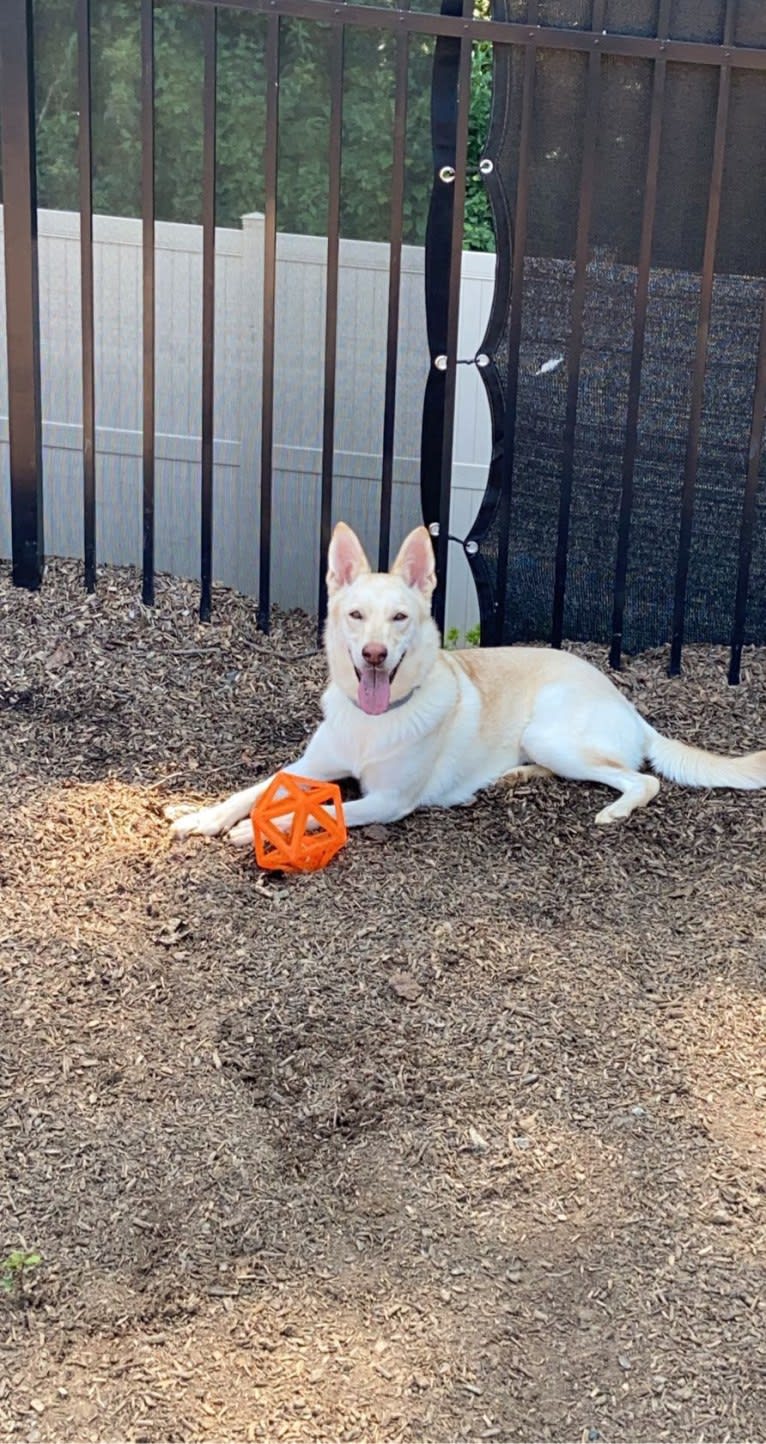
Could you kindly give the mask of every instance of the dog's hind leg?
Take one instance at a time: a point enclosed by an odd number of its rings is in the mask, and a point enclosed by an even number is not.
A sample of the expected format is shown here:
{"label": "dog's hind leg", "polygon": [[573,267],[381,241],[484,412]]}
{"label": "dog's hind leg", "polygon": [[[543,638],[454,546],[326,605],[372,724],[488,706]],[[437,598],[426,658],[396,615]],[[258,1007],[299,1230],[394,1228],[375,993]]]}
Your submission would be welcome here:
{"label": "dog's hind leg", "polygon": [[617,800],[603,808],[596,816],[595,820],[598,825],[606,825],[627,817],[636,809],[646,806],[658,793],[660,786],[659,780],[652,774],[633,772],[605,761],[600,765],[596,765],[588,780],[601,782],[618,790],[622,794]]}
{"label": "dog's hind leg", "polygon": [[597,813],[596,822],[603,825],[625,818],[637,808],[646,806],[660,790],[657,778],[640,770],[646,756],[647,727],[640,715],[617,693],[592,696],[577,688],[552,686],[539,693],[530,721],[521,737],[523,756],[563,778],[601,783],[616,790],[621,796]]}
{"label": "dog's hind leg", "polygon": [[542,767],[560,777],[572,780],[596,782],[611,787],[621,794],[619,798],[602,809],[594,820],[600,825],[606,825],[627,817],[636,809],[647,805],[657,794],[660,783],[654,775],[640,772],[636,767],[605,750],[601,751],[578,743],[571,736],[566,738],[529,727],[523,738],[524,751]]}

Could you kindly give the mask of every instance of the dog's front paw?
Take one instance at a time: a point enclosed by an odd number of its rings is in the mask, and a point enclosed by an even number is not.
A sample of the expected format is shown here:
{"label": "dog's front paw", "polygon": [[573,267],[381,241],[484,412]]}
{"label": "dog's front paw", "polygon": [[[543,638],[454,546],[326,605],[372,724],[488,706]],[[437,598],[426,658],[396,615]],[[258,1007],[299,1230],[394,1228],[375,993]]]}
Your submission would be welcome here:
{"label": "dog's front paw", "polygon": [[253,827],[251,819],[247,818],[237,824],[228,832],[226,840],[232,845],[238,847],[253,846],[254,840]]}
{"label": "dog's front paw", "polygon": [[163,809],[163,815],[169,822],[174,822],[183,816],[191,813],[195,810],[191,804],[177,803],[167,804]]}
{"label": "dog's front paw", "polygon": [[195,835],[212,837],[219,835],[227,829],[227,814],[225,805],[216,805],[193,811],[180,812],[175,808],[166,808],[166,814],[172,822],[171,832],[174,837],[185,837]]}

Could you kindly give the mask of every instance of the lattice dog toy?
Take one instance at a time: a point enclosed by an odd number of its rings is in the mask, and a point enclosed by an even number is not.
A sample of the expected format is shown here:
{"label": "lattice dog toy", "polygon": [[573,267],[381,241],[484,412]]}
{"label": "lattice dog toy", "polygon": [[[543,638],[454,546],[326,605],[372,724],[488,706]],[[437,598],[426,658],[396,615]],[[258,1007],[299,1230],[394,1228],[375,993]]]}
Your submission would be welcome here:
{"label": "lattice dog toy", "polygon": [[318,870],[326,866],[343,846],[348,838],[339,786],[333,783],[321,782],[280,771],[272,780],[268,788],[256,802],[251,812],[256,860],[261,868],[293,872]]}

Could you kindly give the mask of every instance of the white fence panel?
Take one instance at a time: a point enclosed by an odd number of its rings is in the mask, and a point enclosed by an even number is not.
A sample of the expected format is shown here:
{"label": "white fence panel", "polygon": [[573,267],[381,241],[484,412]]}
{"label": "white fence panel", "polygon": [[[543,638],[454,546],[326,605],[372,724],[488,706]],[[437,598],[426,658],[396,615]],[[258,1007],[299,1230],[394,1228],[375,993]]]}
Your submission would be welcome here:
{"label": "white fence panel", "polygon": [[[319,572],[318,535],[321,481],[326,243],[323,237],[278,236],[275,345],[274,492],[272,543],[273,599],[285,607],[315,608]],[[254,596],[258,588],[263,216],[245,215],[241,230],[218,229],[216,240],[214,514],[214,578]],[[99,561],[140,565],[142,523],[141,222],[98,215],[94,220],[97,459],[97,548]],[[194,578],[199,576],[202,252],[201,227],[162,223],[156,226],[156,569]],[[374,561],[377,547],[385,371],[389,246],[346,239],[340,246],[333,513],[357,528]],[[82,557],[80,260],[78,213],[42,211],[38,215],[46,553]],[[392,531],[394,545],[420,519],[419,464],[422,396],[429,363],[426,339],[422,248],[403,248]],[[451,532],[463,536],[471,525],[484,489],[490,452],[488,407],[476,367],[458,368]],[[463,259],[459,355],[470,358],[480,347],[494,288],[494,257],[467,252]],[[452,547],[446,623],[464,634],[478,619],[474,587],[461,548]],[[0,349],[0,556],[11,556],[6,349]],[[4,334],[5,288],[0,244],[0,320]]]}

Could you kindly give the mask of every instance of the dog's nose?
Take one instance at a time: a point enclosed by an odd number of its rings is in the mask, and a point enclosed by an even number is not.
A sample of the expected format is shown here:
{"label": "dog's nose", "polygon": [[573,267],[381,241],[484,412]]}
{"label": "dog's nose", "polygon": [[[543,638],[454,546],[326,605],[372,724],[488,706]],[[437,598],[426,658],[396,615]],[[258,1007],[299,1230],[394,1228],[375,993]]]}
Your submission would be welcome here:
{"label": "dog's nose", "polygon": [[368,643],[362,649],[362,654],[365,661],[370,665],[374,667],[381,666],[387,656],[387,649],[384,645],[376,643]]}

